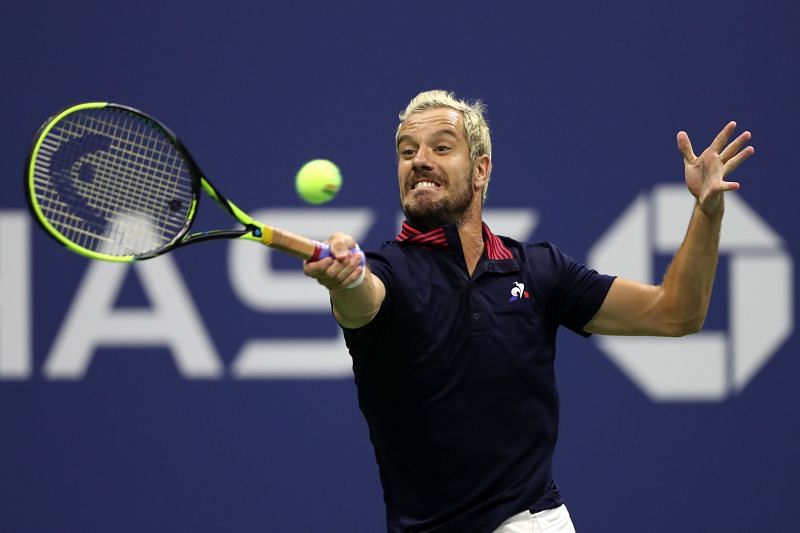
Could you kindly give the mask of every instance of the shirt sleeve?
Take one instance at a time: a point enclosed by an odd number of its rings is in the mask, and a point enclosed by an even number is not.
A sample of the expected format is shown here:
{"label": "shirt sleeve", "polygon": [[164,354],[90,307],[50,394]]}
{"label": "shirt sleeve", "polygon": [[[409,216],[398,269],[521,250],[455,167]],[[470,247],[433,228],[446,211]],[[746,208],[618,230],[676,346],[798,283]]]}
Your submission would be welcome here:
{"label": "shirt sleeve", "polygon": [[557,248],[552,246],[552,252],[556,267],[559,274],[554,293],[554,308],[558,322],[573,331],[587,338],[590,334],[583,329],[599,310],[615,278],[614,276],[604,275],[580,263]]}

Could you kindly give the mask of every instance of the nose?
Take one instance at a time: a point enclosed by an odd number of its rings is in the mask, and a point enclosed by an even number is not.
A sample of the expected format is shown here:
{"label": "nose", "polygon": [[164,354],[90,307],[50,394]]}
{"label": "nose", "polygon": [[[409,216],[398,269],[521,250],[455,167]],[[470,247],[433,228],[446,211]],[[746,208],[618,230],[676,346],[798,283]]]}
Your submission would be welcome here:
{"label": "nose", "polygon": [[428,171],[433,169],[430,162],[430,150],[424,146],[420,146],[417,150],[411,162],[413,170],[417,172],[422,171]]}

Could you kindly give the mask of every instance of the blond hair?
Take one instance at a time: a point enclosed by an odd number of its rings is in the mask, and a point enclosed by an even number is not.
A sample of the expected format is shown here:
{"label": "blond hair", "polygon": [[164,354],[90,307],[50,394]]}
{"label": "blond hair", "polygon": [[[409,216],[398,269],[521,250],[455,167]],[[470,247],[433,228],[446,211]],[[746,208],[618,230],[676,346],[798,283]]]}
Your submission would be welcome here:
{"label": "blond hair", "polygon": [[[491,160],[491,140],[489,127],[484,117],[485,107],[483,103],[478,100],[470,102],[457,98],[454,93],[442,90],[432,90],[419,93],[414,97],[399,115],[400,122],[397,127],[396,138],[396,149],[400,130],[406,120],[413,114],[430,109],[443,108],[450,108],[460,112],[462,116],[472,164],[474,165],[480,156],[487,155]],[[485,202],[488,189],[489,179],[487,174],[487,180],[482,193],[482,198]],[[491,165],[488,171],[491,172]]]}

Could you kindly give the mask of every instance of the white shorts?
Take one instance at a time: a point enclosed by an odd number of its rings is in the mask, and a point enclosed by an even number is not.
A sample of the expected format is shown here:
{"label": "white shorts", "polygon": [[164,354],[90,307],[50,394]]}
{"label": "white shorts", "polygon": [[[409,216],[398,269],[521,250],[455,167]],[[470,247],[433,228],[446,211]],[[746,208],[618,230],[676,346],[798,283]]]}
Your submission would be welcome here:
{"label": "white shorts", "polygon": [[576,533],[567,509],[564,504],[559,507],[535,513],[528,511],[524,511],[513,516],[504,522],[496,529],[491,533]]}

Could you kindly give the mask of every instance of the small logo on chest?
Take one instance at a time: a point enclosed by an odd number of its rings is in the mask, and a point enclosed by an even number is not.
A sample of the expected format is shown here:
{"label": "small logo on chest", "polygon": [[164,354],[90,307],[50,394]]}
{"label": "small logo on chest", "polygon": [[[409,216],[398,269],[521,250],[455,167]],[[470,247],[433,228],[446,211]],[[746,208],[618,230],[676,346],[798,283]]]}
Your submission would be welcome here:
{"label": "small logo on chest", "polygon": [[522,299],[527,299],[530,297],[529,292],[525,290],[525,286],[524,283],[514,282],[514,286],[510,290],[511,296],[508,302],[513,302]]}

